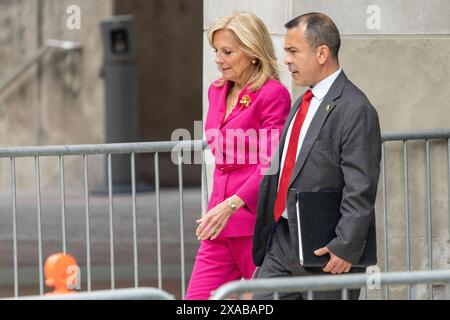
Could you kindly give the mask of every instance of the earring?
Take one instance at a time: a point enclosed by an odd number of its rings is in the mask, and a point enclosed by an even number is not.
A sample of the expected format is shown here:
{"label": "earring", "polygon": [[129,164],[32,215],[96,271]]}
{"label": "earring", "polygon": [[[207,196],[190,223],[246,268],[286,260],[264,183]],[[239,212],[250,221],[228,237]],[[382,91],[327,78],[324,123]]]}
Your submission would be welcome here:
{"label": "earring", "polygon": [[257,63],[257,59],[253,59],[252,62],[253,66],[254,65]]}

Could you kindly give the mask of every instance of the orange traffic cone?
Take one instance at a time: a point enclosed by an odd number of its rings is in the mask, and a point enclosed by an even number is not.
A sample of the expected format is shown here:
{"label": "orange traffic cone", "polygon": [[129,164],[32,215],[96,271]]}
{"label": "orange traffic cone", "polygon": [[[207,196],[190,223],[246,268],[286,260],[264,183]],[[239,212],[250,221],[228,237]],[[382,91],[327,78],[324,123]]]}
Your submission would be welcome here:
{"label": "orange traffic cone", "polygon": [[49,256],[46,261],[44,267],[45,279],[46,277],[45,284],[49,287],[53,287],[54,291],[47,294],[65,294],[70,293],[74,291],[74,289],[79,289],[80,282],[79,278],[80,278],[79,268],[75,259],[71,256],[67,254],[60,253],[56,253]]}

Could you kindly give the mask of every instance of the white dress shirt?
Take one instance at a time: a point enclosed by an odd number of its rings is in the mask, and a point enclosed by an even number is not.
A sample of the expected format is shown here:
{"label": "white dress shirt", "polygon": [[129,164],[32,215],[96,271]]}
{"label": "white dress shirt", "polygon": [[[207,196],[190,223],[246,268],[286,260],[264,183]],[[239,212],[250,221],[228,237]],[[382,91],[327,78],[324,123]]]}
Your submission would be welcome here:
{"label": "white dress shirt", "polygon": [[[328,92],[333,83],[341,72],[340,67],[337,71],[321,81],[317,84],[311,89],[313,96],[306,116],[300,132],[298,144],[297,148],[296,159],[297,159],[303,143],[304,139],[315,114],[317,111],[323,99]],[[289,126],[286,137],[284,147],[282,153],[281,164],[280,168],[283,169],[288,145],[294,121],[296,115],[294,115]],[[288,218],[287,211],[286,207],[282,214],[283,217],[287,219]],[[282,175],[280,171],[279,183]]]}

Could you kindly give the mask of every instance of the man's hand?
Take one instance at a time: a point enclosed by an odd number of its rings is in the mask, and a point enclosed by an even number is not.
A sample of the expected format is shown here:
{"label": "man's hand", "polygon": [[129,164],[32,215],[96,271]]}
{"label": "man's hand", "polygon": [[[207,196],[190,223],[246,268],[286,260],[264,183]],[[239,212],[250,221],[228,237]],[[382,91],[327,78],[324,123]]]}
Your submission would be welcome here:
{"label": "man's hand", "polygon": [[323,269],[324,272],[331,272],[332,274],[336,274],[345,273],[349,272],[352,266],[353,265],[349,262],[340,258],[331,252],[327,247],[323,247],[314,251],[315,256],[320,256],[324,255],[328,253],[330,254],[330,259],[327,264]]}

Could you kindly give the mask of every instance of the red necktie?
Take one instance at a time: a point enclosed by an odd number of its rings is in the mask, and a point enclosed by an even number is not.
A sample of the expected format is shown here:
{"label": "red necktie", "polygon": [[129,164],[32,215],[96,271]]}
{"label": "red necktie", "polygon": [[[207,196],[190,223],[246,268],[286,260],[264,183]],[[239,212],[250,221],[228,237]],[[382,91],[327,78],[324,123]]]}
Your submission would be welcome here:
{"label": "red necktie", "polygon": [[275,221],[278,221],[285,209],[288,188],[295,164],[297,152],[298,143],[300,132],[310,105],[313,95],[311,90],[307,90],[303,96],[301,103],[293,124],[283,167],[276,200],[274,208],[274,215]]}

